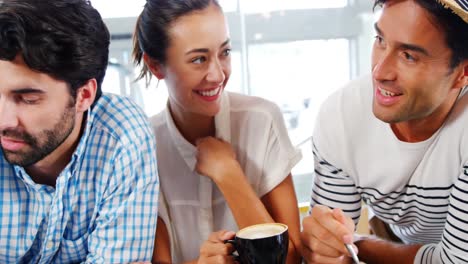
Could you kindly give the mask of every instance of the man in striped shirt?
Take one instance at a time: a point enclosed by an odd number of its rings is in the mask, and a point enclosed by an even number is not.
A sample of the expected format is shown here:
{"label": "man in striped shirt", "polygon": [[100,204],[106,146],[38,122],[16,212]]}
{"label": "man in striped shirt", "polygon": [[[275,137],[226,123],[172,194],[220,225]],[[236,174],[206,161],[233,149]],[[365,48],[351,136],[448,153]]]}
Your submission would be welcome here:
{"label": "man in striped shirt", "polygon": [[[367,263],[468,263],[468,87],[468,1],[441,0],[451,9],[447,9],[437,0],[378,0],[375,5],[383,5],[382,13],[375,25],[376,35],[372,58],[372,75],[354,81],[330,97],[322,106],[314,133],[315,175],[310,214],[303,222],[303,256],[308,263],[351,263],[351,259],[345,244],[353,244],[361,260]],[[356,240],[353,233],[360,216],[362,201],[382,221],[386,223],[402,243],[397,243],[366,237]]]}
{"label": "man in striped shirt", "polygon": [[101,87],[108,61],[109,33],[97,11],[86,0],[2,0],[0,4],[0,263],[125,263],[151,260],[155,234],[158,191],[159,185],[157,174],[154,136],[143,112],[132,101],[120,97],[101,93]]}

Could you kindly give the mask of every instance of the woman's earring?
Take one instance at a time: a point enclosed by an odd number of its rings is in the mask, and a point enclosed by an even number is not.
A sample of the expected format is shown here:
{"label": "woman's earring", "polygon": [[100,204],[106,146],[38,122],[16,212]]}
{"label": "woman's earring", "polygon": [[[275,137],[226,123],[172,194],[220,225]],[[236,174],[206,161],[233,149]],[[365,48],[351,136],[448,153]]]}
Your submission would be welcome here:
{"label": "woman's earring", "polygon": [[156,89],[157,89],[159,85],[160,79],[158,79],[157,82]]}

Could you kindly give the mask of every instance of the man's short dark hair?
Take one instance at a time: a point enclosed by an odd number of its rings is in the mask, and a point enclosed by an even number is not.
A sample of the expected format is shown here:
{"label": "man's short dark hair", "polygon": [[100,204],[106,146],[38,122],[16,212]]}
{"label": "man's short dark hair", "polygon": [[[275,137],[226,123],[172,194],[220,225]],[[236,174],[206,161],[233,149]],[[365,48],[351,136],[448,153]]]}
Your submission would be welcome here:
{"label": "man's short dark hair", "polygon": [[[441,28],[444,32],[447,45],[452,50],[452,57],[450,63],[450,68],[454,68],[464,61],[468,59],[468,24],[461,18],[450,10],[446,8],[436,0],[413,0],[429,13],[432,17],[433,22]],[[375,0],[374,7],[383,5],[393,0]]]}
{"label": "man's short dark hair", "polygon": [[59,80],[64,81],[69,84],[71,95],[75,98],[78,89],[91,79],[95,78],[98,84],[95,102],[102,94],[101,87],[108,62],[108,58],[110,38],[108,30],[99,14],[87,0],[2,0],[0,4],[0,60],[13,61],[20,54],[28,67],[36,71],[47,74]]}

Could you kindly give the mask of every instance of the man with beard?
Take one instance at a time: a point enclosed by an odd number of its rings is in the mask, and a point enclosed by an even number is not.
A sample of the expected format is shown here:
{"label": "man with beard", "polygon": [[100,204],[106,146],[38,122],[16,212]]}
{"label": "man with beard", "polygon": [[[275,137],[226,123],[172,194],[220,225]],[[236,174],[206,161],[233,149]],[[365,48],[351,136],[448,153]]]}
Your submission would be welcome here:
{"label": "man with beard", "polygon": [[140,109],[127,99],[112,95],[102,94],[101,87],[108,61],[109,34],[98,12],[86,0],[5,0],[0,3],[0,263],[122,263],[151,260],[156,224],[157,201],[159,184],[157,174],[154,136],[145,116]]}
{"label": "man with beard", "polygon": [[[372,75],[356,80],[330,97],[322,106],[314,133],[315,174],[310,215],[303,222],[302,242],[304,246],[303,255],[308,263],[351,263],[352,248],[357,251],[360,259],[366,263],[468,263],[468,87],[468,0],[376,0],[374,4],[383,6],[381,15],[375,25],[376,34],[372,57]],[[353,233],[360,216],[363,201],[390,235],[398,242],[366,237],[353,237]]]}

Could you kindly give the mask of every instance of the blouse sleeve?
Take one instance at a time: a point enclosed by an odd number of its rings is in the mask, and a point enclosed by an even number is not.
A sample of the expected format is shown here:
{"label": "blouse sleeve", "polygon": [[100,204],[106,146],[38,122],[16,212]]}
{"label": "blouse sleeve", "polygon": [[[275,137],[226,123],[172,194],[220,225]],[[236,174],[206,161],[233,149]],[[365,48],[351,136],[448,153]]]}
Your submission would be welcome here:
{"label": "blouse sleeve", "polygon": [[293,167],[301,160],[302,156],[301,151],[293,146],[289,137],[282,114],[278,106],[274,105],[270,111],[272,120],[270,127],[266,128],[269,130],[265,154],[265,158],[263,163],[262,178],[261,184],[259,186],[259,196],[261,197],[268,193],[283,181],[290,173]]}

